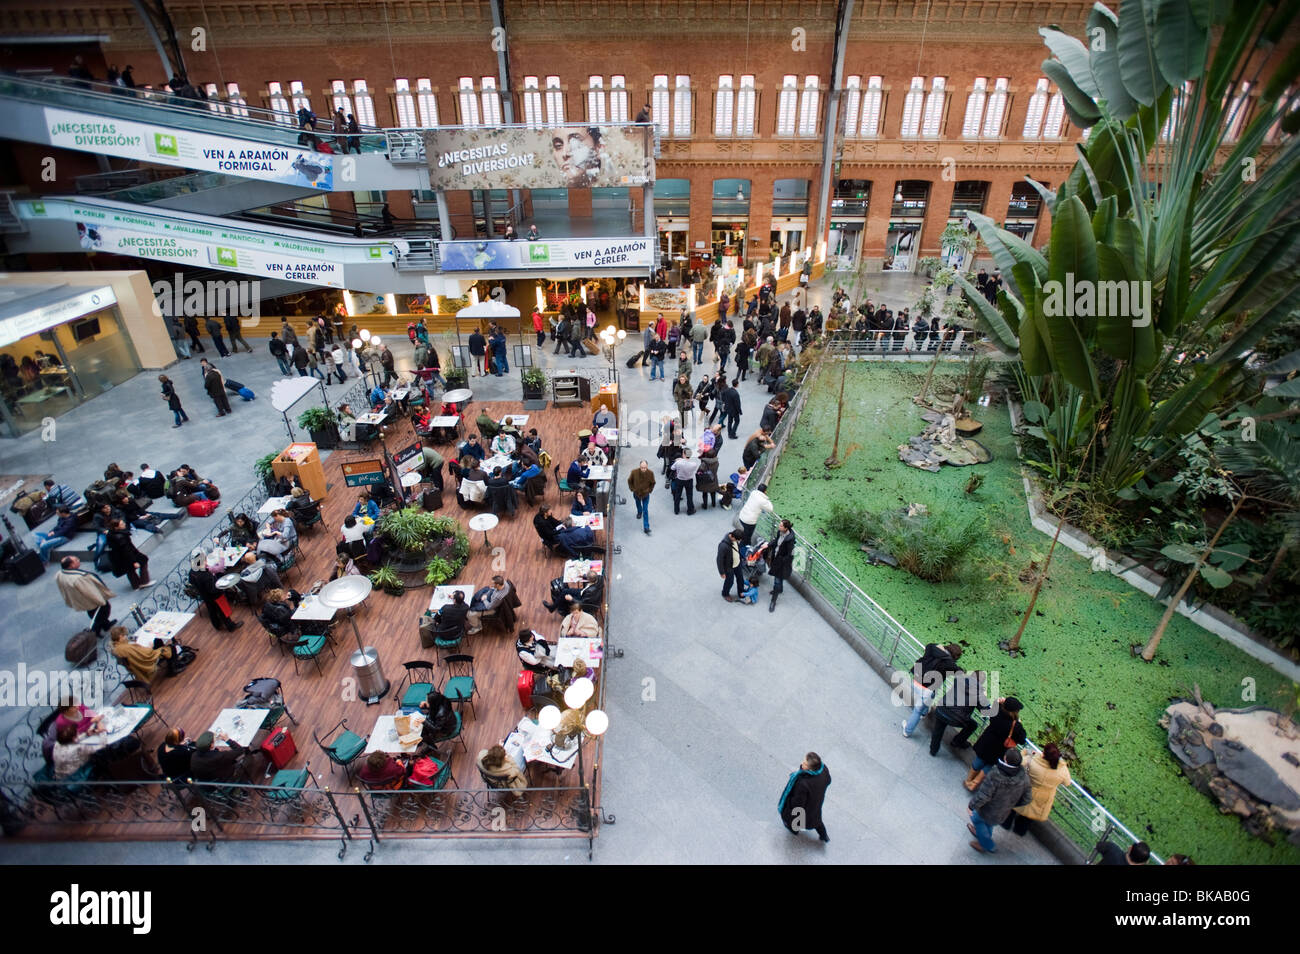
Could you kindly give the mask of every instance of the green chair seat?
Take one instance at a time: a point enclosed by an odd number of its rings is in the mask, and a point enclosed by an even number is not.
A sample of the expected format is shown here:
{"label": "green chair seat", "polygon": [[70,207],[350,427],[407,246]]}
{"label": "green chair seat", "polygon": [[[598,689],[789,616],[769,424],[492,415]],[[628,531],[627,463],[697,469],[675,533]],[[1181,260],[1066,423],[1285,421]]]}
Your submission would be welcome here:
{"label": "green chair seat", "polygon": [[448,679],[442,690],[444,695],[452,701],[463,701],[471,698],[474,691],[474,676],[457,676]]}
{"label": "green chair seat", "polygon": [[313,635],[302,637],[305,644],[294,646],[294,655],[299,658],[311,658],[320,654],[324,649],[327,639],[326,635]]}
{"label": "green chair seat", "polygon": [[280,801],[286,801],[291,800],[299,796],[300,792],[296,790],[306,787],[311,772],[305,769],[284,769],[277,772],[271,781],[270,787],[275,790],[266,792],[268,798]]}
{"label": "green chair seat", "polygon": [[332,745],[334,756],[341,763],[349,763],[361,754],[367,743],[366,739],[358,736],[349,730],[344,730]]}
{"label": "green chair seat", "polygon": [[418,707],[420,703],[425,701],[430,691],[435,687],[430,683],[411,683],[401,697],[400,708]]}
{"label": "green chair seat", "polygon": [[462,729],[462,717],[460,711],[453,712],[455,719],[455,726],[451,731],[434,737],[434,742],[440,742],[454,739],[460,736]]}

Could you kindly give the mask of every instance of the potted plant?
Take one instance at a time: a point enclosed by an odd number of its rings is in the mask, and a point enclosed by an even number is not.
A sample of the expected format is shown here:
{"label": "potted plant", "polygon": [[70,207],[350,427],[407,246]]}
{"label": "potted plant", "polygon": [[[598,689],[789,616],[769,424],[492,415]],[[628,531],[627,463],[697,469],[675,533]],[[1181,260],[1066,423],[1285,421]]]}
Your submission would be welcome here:
{"label": "potted plant", "polygon": [[453,368],[447,369],[444,373],[444,377],[447,383],[447,391],[468,387],[469,375],[469,368]]}
{"label": "potted plant", "polygon": [[272,451],[259,458],[254,462],[253,467],[256,475],[269,489],[274,482],[275,478],[273,473],[272,464],[279,455],[279,451]]}
{"label": "potted plant", "polygon": [[327,407],[314,407],[306,410],[297,419],[299,426],[305,428],[310,432],[312,440],[319,448],[328,449],[337,447],[339,440],[336,415]]}
{"label": "potted plant", "polygon": [[521,375],[523,398],[524,403],[540,401],[544,404],[545,393],[547,384],[547,377],[543,369],[536,367],[527,367],[522,370]]}
{"label": "potted plant", "polygon": [[458,566],[441,557],[435,557],[426,565],[425,583],[432,586],[439,586],[454,577],[459,570]]}
{"label": "potted plant", "polygon": [[384,566],[369,575],[369,579],[375,587],[392,596],[401,596],[405,590],[405,583],[394,569],[390,566]]}
{"label": "potted plant", "polygon": [[470,546],[468,533],[453,516],[432,516],[430,523],[430,536],[436,543],[436,554],[454,565],[456,573],[464,565],[468,558]]}

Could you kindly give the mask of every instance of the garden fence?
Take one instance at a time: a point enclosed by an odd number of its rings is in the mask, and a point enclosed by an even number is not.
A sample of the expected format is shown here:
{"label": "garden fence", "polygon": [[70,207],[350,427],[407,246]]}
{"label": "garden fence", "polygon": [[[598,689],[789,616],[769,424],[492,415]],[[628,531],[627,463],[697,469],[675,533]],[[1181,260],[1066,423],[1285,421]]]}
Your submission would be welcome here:
{"label": "garden fence", "polygon": [[[885,661],[890,670],[907,670],[924,654],[924,644],[842,572],[813,542],[795,532],[794,583],[813,590],[824,599],[835,616],[851,630],[860,648],[866,648]],[[1090,858],[1099,841],[1108,837],[1127,848],[1140,839],[1077,781],[1058,789],[1050,819],[1085,856]],[[746,481],[746,494],[760,483],[770,482],[805,406],[812,374],[811,369],[800,382],[795,395],[772,435],[774,446],[762,456]],[[780,515],[763,513],[755,534],[771,537]],[[826,360],[834,360],[839,349],[833,347]],[[986,720],[977,712],[974,718],[982,726]],[[1029,749],[1040,750],[1031,740]]]}

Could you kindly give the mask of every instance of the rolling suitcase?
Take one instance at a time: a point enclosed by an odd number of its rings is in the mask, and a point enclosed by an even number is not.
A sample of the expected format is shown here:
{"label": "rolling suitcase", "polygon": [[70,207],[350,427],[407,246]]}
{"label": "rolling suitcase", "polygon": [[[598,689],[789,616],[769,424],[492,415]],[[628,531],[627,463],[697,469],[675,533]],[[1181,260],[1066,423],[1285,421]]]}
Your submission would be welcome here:
{"label": "rolling suitcase", "polygon": [[293,758],[296,754],[296,746],[292,736],[288,729],[281,727],[272,732],[263,742],[261,748],[277,771],[283,769]]}
{"label": "rolling suitcase", "polygon": [[517,693],[522,707],[526,710],[532,708],[532,697],[535,677],[535,673],[530,670],[522,670],[517,679]]}
{"label": "rolling suitcase", "polygon": [[626,367],[630,369],[634,367],[638,361],[640,361],[645,352],[643,351],[639,351],[626,361]]}
{"label": "rolling suitcase", "polygon": [[421,507],[427,512],[431,512],[440,509],[442,505],[441,494],[441,490],[435,488],[431,488],[424,491],[421,498]]}
{"label": "rolling suitcase", "polygon": [[599,347],[593,339],[584,338],[582,342],[583,346],[590,355],[597,355],[599,352]]}
{"label": "rolling suitcase", "polygon": [[7,564],[8,578],[12,581],[24,585],[33,581],[43,574],[45,566],[36,550],[28,549],[10,558]]}
{"label": "rolling suitcase", "polygon": [[65,661],[79,667],[94,658],[98,648],[98,641],[94,632],[89,629],[83,629],[72,637],[65,646]]}

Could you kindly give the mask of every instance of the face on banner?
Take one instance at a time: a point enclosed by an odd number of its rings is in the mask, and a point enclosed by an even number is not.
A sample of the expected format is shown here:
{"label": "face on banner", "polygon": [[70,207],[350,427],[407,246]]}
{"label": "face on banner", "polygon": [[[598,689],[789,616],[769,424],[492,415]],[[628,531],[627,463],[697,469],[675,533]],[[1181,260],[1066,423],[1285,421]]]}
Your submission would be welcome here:
{"label": "face on banner", "polygon": [[506,127],[454,128],[427,130],[424,135],[432,189],[588,188],[643,185],[654,180],[654,160],[647,147],[647,131],[635,127],[615,125],[600,126],[575,124],[540,128]]}
{"label": "face on banner", "polygon": [[589,188],[595,185],[600,178],[605,157],[599,129],[595,127],[585,128],[562,128],[551,131],[553,157],[568,188]]}

